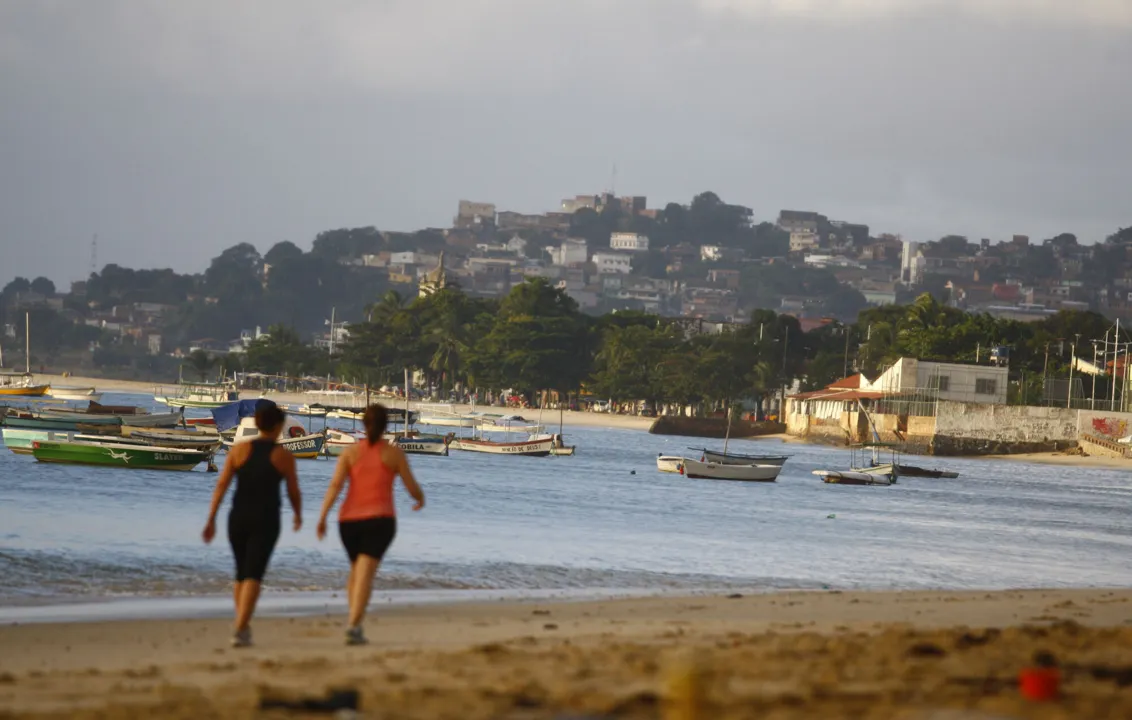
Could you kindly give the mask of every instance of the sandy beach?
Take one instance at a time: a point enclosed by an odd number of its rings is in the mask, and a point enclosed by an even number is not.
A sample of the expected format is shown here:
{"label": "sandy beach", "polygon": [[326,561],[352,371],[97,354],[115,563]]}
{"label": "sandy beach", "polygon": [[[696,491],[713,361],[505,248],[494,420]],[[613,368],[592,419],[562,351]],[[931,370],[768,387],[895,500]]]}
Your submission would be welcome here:
{"label": "sandy beach", "polygon": [[[72,376],[66,377],[48,374],[35,374],[34,379],[35,383],[77,387],[95,387],[101,392],[115,392],[153,395],[156,389],[172,393],[176,393],[176,385],[171,383],[163,384]],[[573,426],[613,428],[639,430],[648,430],[656,418],[603,413],[566,411],[563,415],[563,424]],[[271,392],[266,396],[279,403],[300,405],[321,402],[336,402],[316,394]],[[533,422],[538,418],[538,410],[522,410],[477,406],[476,410],[520,415]],[[558,423],[558,411],[546,411],[542,420],[547,427]],[[241,399],[251,399],[262,397],[259,391],[240,391]],[[453,412],[469,412],[474,409],[469,405],[452,405]],[[372,400],[390,404],[403,402],[374,395]],[[420,404],[413,401],[411,408],[418,409]]]}
{"label": "sandy beach", "polygon": [[[550,718],[555,717],[702,718],[1124,718],[1132,714],[1129,670],[1109,676],[1131,662],[1132,590],[1037,590],[1033,591],[846,593],[832,591],[551,603],[510,602],[378,607],[369,622],[370,646],[344,648],[341,615],[261,619],[254,623],[256,647],[237,650],[227,648],[228,624],[219,619],[13,625],[0,628],[0,717],[198,718],[252,716],[261,697],[319,695],[334,687],[359,690],[362,718]],[[1063,669],[1063,694],[1057,702],[1036,704],[1021,698],[1013,680],[1039,650],[1053,654]]]}

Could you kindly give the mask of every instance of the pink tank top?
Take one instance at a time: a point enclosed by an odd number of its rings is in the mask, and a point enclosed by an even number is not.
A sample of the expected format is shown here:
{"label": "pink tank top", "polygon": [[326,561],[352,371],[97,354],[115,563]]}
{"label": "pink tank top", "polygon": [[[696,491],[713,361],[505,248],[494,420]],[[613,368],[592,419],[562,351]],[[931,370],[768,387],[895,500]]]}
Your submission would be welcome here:
{"label": "pink tank top", "polygon": [[345,499],[339,511],[339,521],[361,520],[382,517],[395,517],[393,490],[395,472],[386,466],[382,458],[382,451],[387,446],[384,440],[372,445],[367,440],[360,440],[361,451],[349,470],[349,480]]}

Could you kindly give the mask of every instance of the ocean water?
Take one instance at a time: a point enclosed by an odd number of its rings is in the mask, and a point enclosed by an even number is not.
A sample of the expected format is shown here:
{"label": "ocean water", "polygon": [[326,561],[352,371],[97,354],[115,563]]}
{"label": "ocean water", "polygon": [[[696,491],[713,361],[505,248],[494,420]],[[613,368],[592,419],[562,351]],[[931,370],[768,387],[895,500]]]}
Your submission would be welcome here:
{"label": "ocean water", "polygon": [[[655,471],[656,454],[679,454],[704,440],[655,436],[639,431],[566,427],[567,440],[579,446],[577,456],[541,458],[503,457],[454,452],[448,457],[412,456],[411,461],[428,497],[427,508],[414,514],[408,495],[399,489],[399,532],[379,577],[378,588],[390,590],[546,592],[683,591],[698,589],[977,589],[1132,585],[1132,472],[992,461],[915,457],[911,463],[958,470],[961,478],[944,480],[907,478],[890,488],[828,486],[810,473],[814,469],[847,467],[847,450],[769,441],[737,441],[735,450],[791,454],[777,484],[697,481]],[[217,539],[207,547],[200,537],[216,475],[47,465],[0,449],[0,606],[109,599],[211,595],[227,592],[233,569],[221,512]],[[314,538],[314,524],[334,463],[319,459],[298,463],[306,524],[299,534],[290,533],[288,512],[266,584],[271,591],[332,591],[343,586],[348,565],[334,528],[323,543]],[[106,403],[153,402],[140,396],[108,396]]]}

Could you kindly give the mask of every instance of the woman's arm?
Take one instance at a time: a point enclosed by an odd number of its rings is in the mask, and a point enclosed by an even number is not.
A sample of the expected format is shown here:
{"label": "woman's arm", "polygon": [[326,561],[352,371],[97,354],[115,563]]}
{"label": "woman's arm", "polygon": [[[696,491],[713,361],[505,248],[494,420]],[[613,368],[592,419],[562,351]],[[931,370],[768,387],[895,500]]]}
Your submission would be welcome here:
{"label": "woman's arm", "polygon": [[424,494],[409,465],[407,456],[400,447],[393,446],[398,457],[397,460],[398,472],[406,489],[415,501],[413,511],[420,511],[425,505],[425,499]]}
{"label": "woman's arm", "polygon": [[298,532],[302,525],[301,514],[301,495],[297,475],[297,465],[293,454],[282,446],[278,446],[273,449],[272,456],[272,463],[285,479],[288,497],[293,511],[293,531]]}
{"label": "woman's arm", "polygon": [[226,459],[212,496],[209,515],[202,537],[206,544],[211,542],[215,535],[215,519],[220,507],[227,492],[236,469],[237,455],[242,454],[243,447],[238,445],[229,449]]}
{"label": "woman's arm", "polygon": [[356,446],[347,448],[340,456],[333,475],[324,498],[317,529],[317,535],[320,540],[325,537],[327,528],[327,518],[342,489],[351,467]]}

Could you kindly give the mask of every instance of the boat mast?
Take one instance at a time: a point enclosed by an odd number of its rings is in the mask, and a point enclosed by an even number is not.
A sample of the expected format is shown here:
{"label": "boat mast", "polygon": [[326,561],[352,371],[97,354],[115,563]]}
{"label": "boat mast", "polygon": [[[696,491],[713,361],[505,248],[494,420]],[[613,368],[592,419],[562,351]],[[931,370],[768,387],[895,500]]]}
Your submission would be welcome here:
{"label": "boat mast", "polygon": [[727,425],[725,435],[725,442],[723,452],[726,456],[728,447],[730,430],[731,422],[731,407],[729,402],[727,410]]}
{"label": "boat mast", "polygon": [[30,374],[30,312],[25,312],[25,372]]}
{"label": "boat mast", "polygon": [[407,367],[404,371],[405,407],[404,427],[403,436],[407,439],[408,437],[409,413],[409,399],[410,395],[409,386],[409,373]]}

